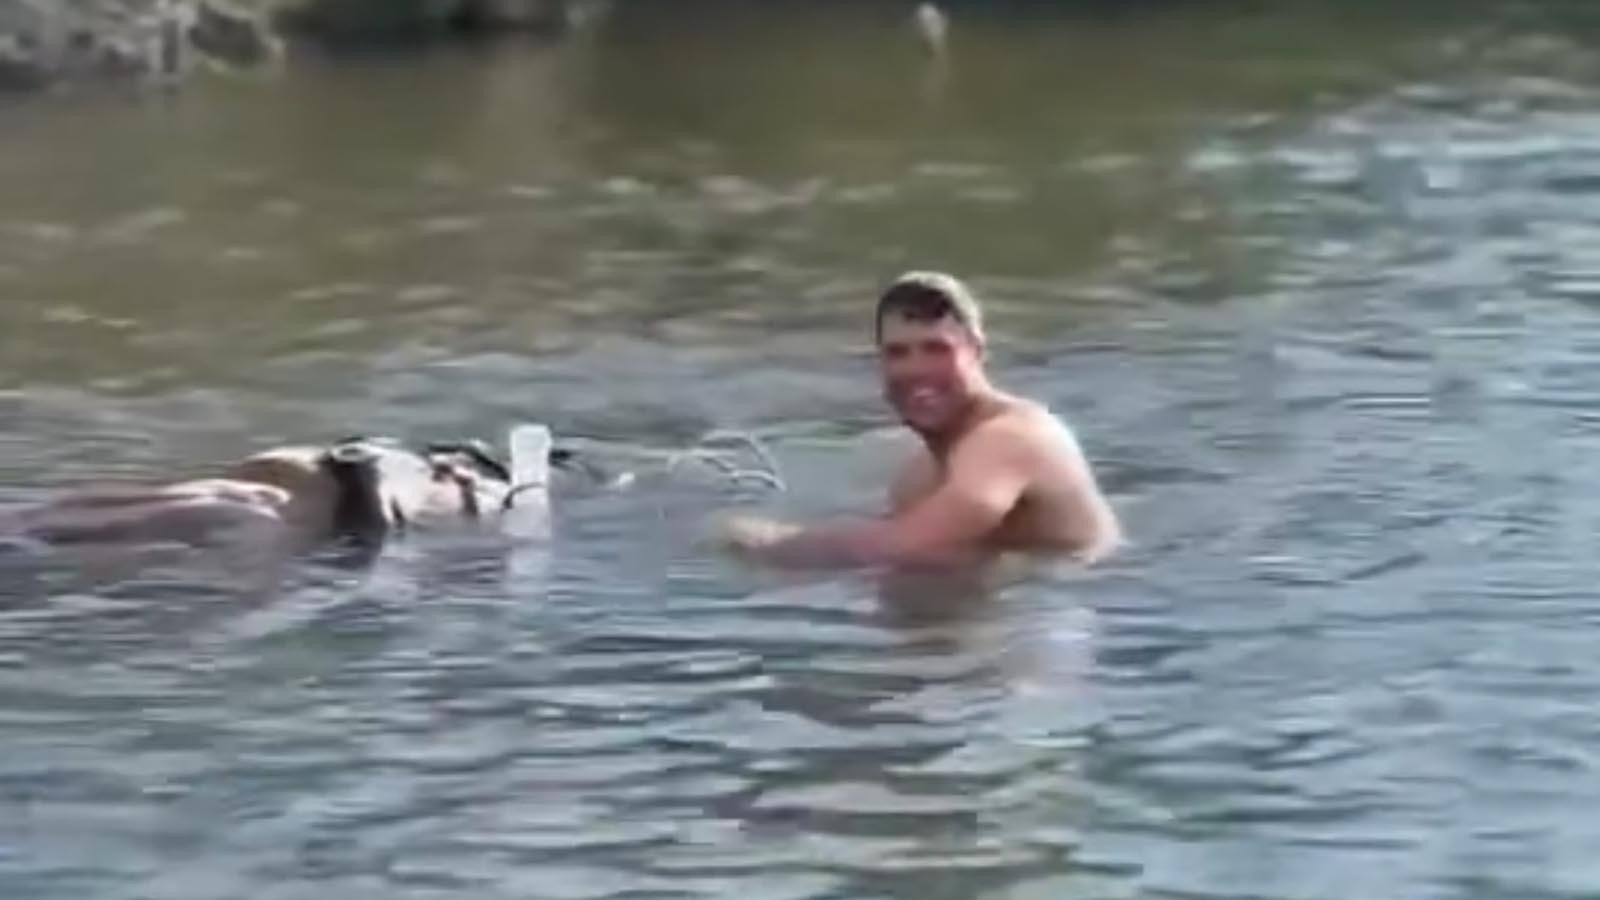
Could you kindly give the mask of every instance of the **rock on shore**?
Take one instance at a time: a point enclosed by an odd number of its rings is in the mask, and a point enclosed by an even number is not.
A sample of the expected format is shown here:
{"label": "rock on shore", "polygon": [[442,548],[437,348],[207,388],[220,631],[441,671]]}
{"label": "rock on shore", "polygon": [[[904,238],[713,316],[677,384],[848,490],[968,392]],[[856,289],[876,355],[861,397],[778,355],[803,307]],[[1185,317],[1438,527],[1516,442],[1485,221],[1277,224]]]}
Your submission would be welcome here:
{"label": "rock on shore", "polygon": [[594,0],[373,0],[0,0],[0,91],[46,88],[66,81],[127,80],[151,83],[177,83],[200,61],[213,61],[237,68],[263,65],[280,57],[280,32],[298,39],[353,42],[447,33],[512,31],[559,32],[573,25],[574,9],[587,8]]}

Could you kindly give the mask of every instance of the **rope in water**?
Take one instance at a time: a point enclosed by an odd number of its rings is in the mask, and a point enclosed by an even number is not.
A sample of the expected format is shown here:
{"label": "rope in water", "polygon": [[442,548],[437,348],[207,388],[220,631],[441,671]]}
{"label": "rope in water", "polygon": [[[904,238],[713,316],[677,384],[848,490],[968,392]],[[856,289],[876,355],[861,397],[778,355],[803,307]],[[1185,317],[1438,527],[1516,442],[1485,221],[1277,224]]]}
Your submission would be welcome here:
{"label": "rope in water", "polygon": [[[647,468],[656,468],[665,477],[671,477],[692,464],[720,474],[731,484],[753,483],[780,492],[788,490],[776,457],[759,438],[747,432],[721,429],[707,432],[684,448],[667,448],[625,443],[591,442],[600,452],[629,456]],[[639,466],[629,466],[610,475],[606,473],[607,465],[589,458],[585,451],[577,449],[575,459],[597,481],[619,487],[631,484],[641,472]],[[756,461],[754,466],[740,465],[741,450]]]}
{"label": "rope in water", "polygon": [[[726,475],[735,484],[752,480],[782,493],[787,490],[780,468],[774,456],[762,441],[752,433],[725,429],[710,431],[703,435],[687,449],[673,454],[669,459],[666,471],[670,476],[684,461],[695,461],[711,466]],[[712,450],[716,444],[736,444],[749,450],[762,468],[741,468],[728,458],[729,452]]]}

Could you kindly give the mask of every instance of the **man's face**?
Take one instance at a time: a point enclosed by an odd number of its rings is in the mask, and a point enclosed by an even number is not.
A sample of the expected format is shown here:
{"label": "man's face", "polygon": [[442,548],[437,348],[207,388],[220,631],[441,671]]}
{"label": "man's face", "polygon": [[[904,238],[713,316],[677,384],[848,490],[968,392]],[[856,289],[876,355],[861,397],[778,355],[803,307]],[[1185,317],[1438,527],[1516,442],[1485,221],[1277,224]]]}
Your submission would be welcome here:
{"label": "man's face", "polygon": [[937,435],[956,427],[969,405],[982,378],[983,347],[980,341],[955,318],[948,316],[932,321],[920,321],[891,313],[882,318],[878,349],[885,398],[907,426],[924,435]]}

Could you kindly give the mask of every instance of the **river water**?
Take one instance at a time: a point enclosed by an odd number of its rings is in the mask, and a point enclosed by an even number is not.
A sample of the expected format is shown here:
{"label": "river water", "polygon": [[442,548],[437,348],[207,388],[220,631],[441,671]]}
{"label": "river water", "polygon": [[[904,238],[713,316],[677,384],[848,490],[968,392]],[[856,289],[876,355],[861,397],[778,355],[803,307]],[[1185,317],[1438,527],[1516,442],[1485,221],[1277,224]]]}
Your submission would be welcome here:
{"label": "river water", "polygon": [[[625,491],[563,489],[555,541],[528,566],[455,541],[413,540],[367,571],[306,566],[278,594],[243,599],[187,564],[111,574],[12,558],[0,561],[0,896],[23,898],[1228,898],[1570,898],[1600,893],[1600,755],[1596,503],[1585,475],[1600,438],[1600,73],[1594,28],[1575,5],[1425,4],[1393,9],[1286,3],[1155,5],[1132,13],[957,15],[944,63],[924,56],[894,9],[636,11],[568,41],[303,62],[274,77],[206,77],[176,96],[68,95],[0,107],[0,504],[88,481],[188,474],[269,444],[368,433],[495,436],[526,418],[611,446],[681,447],[714,427],[754,432],[779,456],[790,492],[735,491],[685,469]],[[783,577],[736,566],[695,544],[703,517],[736,503],[807,516],[874,509],[898,447],[873,385],[867,316],[877,286],[907,267],[954,270],[987,296],[998,380],[1047,401],[1077,427],[1134,540],[1099,571],[1025,573],[982,584]]]}

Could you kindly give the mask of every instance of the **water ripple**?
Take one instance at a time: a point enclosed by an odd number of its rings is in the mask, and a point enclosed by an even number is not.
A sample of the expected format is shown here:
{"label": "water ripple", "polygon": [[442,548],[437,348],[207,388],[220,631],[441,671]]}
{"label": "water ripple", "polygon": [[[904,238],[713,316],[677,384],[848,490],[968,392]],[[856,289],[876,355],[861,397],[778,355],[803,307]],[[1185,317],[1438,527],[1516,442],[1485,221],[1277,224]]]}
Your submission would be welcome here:
{"label": "water ripple", "polygon": [[[1485,15],[1466,29],[1355,12],[1361,48],[1307,11],[1166,29],[1157,10],[1104,22],[956,22],[948,83],[910,101],[911,56],[886,49],[883,26],[839,11],[771,37],[740,13],[738,40],[617,35],[598,42],[322,70],[285,98],[208,93],[90,116],[148,165],[116,172],[78,113],[10,129],[0,162],[0,504],[35,500],[65,484],[187,475],[271,442],[386,430],[406,439],[497,434],[507,419],[539,418],[598,447],[664,449],[715,426],[757,430],[803,494],[747,496],[694,473],[560,495],[561,529],[538,587],[510,582],[495,550],[414,539],[370,572],[307,563],[276,597],[241,599],[193,556],[161,557],[139,574],[0,545],[0,895],[24,897],[658,897],[851,898],[1584,896],[1596,882],[1593,596],[1597,512],[1586,477],[1600,442],[1600,265],[1593,66],[1580,22],[1554,19],[1525,33]],[[996,371],[1072,418],[1132,537],[1126,554],[1092,573],[1031,572],[941,582],[856,577],[785,579],[743,569],[694,545],[701,519],[736,501],[802,516],[872,508],[900,448],[883,439],[862,317],[886,271],[933,265],[967,274],[987,297]],[[1132,58],[1166,60],[1103,97],[1106,72]],[[356,111],[404,101],[380,128],[339,128]]]}

